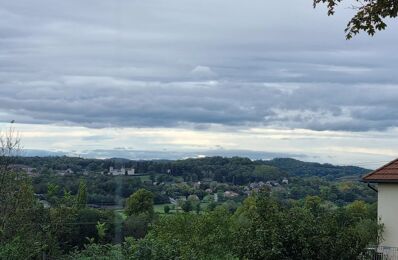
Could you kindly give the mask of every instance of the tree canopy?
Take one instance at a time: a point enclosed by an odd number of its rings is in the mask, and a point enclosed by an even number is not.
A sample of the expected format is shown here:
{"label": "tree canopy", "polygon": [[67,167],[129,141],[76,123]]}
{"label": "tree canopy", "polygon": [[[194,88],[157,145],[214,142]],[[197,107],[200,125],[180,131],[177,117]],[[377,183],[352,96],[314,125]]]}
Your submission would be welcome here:
{"label": "tree canopy", "polygon": [[[362,31],[367,33],[372,36],[376,33],[376,31],[384,30],[387,26],[384,19],[391,18],[396,18],[398,14],[398,1],[392,0],[353,0],[352,8],[356,10],[356,14],[349,21],[345,30],[347,39],[350,39],[357,34]],[[328,15],[333,15],[338,4],[345,2],[349,2],[346,0],[314,0],[314,7],[322,3],[327,5],[328,11]]]}
{"label": "tree canopy", "polygon": [[130,216],[131,215],[138,215],[143,213],[146,214],[152,215],[153,213],[153,203],[154,205],[153,198],[153,193],[144,189],[139,189],[127,199],[126,208],[126,214]]}

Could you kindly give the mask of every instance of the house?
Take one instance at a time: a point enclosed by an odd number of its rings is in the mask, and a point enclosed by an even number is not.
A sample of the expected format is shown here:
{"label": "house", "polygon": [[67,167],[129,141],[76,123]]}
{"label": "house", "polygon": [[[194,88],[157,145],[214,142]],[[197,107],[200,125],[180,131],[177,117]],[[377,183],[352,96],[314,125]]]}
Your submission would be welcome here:
{"label": "house", "polygon": [[207,188],[205,191],[205,192],[210,194],[214,192],[213,191],[211,188]]}
{"label": "house", "polygon": [[56,174],[60,176],[69,176],[73,174],[75,172],[71,169],[69,168],[65,170],[56,170]]}
{"label": "house", "polygon": [[[368,184],[368,186],[377,192],[378,202],[378,218],[380,223],[384,225],[383,240],[379,246],[383,248],[398,248],[398,220],[397,222],[398,210],[398,159],[393,161],[370,173],[363,177],[362,180]],[[377,188],[371,185],[377,184]]]}
{"label": "house", "polygon": [[115,168],[111,166],[109,169],[109,175],[117,176],[120,175],[135,175],[135,169],[133,168],[127,168],[127,169],[123,166],[119,169],[115,169]]}
{"label": "house", "polygon": [[224,197],[227,198],[235,198],[235,197],[239,196],[239,194],[235,192],[231,191],[225,191],[224,193]]}
{"label": "house", "polygon": [[282,184],[287,184],[285,185],[289,184],[289,182],[287,178],[285,177],[284,179],[283,177]]}

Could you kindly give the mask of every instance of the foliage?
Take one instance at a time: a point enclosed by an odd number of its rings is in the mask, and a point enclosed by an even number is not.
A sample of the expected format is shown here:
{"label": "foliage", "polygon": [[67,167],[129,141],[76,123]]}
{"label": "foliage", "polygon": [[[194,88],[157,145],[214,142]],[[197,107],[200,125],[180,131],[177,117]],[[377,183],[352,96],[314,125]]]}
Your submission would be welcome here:
{"label": "foliage", "polygon": [[240,258],[255,259],[355,259],[371,243],[377,242],[378,226],[375,220],[370,218],[369,208],[362,202],[356,202],[346,207],[335,210],[324,208],[319,197],[308,197],[303,206],[295,205],[283,206],[273,199],[266,193],[261,193],[245,200],[244,205],[240,208],[235,216],[234,235],[235,241],[234,251]]}
{"label": "foliage", "polygon": [[[377,226],[375,195],[361,183],[339,179],[348,176],[358,177],[365,169],[354,167],[340,167],[323,164],[306,163],[289,159],[277,159],[269,161],[253,161],[243,158],[226,158],[218,157],[172,161],[155,161],[135,162],[127,160],[86,160],[78,158],[59,157],[52,159],[27,159],[36,164],[44,162],[48,164],[40,175],[32,179],[35,190],[43,190],[47,199],[52,206],[45,210],[35,197],[31,182],[25,175],[3,168],[0,190],[0,220],[2,224],[0,231],[0,259],[8,259],[14,256],[21,259],[38,258],[44,253],[50,258],[58,259],[63,256],[69,259],[355,259],[368,244],[377,242],[377,235],[381,228]],[[121,164],[127,167],[136,167],[165,183],[157,185],[141,182],[140,178],[124,176],[105,176],[94,173],[87,177],[77,174],[70,176],[57,176],[47,167],[70,168],[80,172],[89,169],[100,171],[112,165]],[[169,195],[178,200],[184,212],[160,215],[154,213],[154,201],[168,203]],[[289,177],[289,184],[272,187],[252,193],[241,205],[250,182],[280,181],[284,177]],[[121,203],[126,197],[125,214],[106,209],[96,209],[85,206],[90,202]],[[230,200],[223,198],[224,191],[235,191],[239,196]],[[201,213],[200,202],[207,204],[207,210]],[[215,203],[211,197],[217,193],[221,200]],[[168,205],[164,207],[164,213],[171,213]],[[61,165],[53,164],[53,160]],[[191,213],[194,209],[198,214]]]}
{"label": "foliage", "polygon": [[123,236],[126,237],[143,238],[147,234],[149,227],[149,226],[152,221],[152,219],[150,215],[143,213],[140,214],[132,215],[127,218],[124,222],[123,231]]}
{"label": "foliage", "polygon": [[19,139],[12,129],[0,136],[0,259],[10,259],[16,257],[20,259],[26,259],[38,257],[45,249],[50,250],[51,239],[45,231],[47,216],[42,206],[35,197],[31,183],[25,174],[9,167],[13,162],[13,157],[17,151],[19,146]]}
{"label": "foliage", "polygon": [[187,200],[183,202],[181,206],[181,209],[185,212],[189,212],[193,210],[192,202],[189,200]]}
{"label": "foliage", "polygon": [[202,215],[183,213],[161,218],[159,222],[143,241],[138,244],[134,252],[133,256],[139,259],[233,259],[230,251],[231,245],[230,218],[230,214],[224,210],[220,209],[211,213]]}
{"label": "foliage", "polygon": [[[348,23],[345,30],[347,39],[350,39],[361,31],[364,31],[370,35],[374,35],[377,31],[384,30],[387,26],[385,22],[385,18],[396,18],[398,14],[398,1],[372,0],[354,0],[356,4],[351,6],[357,12],[351,19]],[[338,4],[342,2],[347,2],[349,1],[337,0],[314,0],[314,7],[321,3],[326,3],[328,10],[328,15],[332,15],[335,13],[335,9]]]}
{"label": "foliage", "polygon": [[79,251],[77,250],[73,252],[69,255],[65,257],[65,260],[95,260],[108,260],[117,259],[119,260],[126,259],[124,256],[120,247],[120,245],[113,245],[109,244],[103,245],[93,243],[89,243],[91,244],[86,245],[83,250]]}
{"label": "foliage", "polygon": [[77,196],[76,202],[79,209],[85,208],[87,203],[87,184],[82,180],[80,180],[78,193]]}
{"label": "foliage", "polygon": [[128,198],[126,203],[126,207],[125,211],[127,215],[131,216],[132,215],[147,214],[150,216],[152,216],[154,212],[153,210],[154,198],[153,193],[144,189],[140,189],[137,191]]}
{"label": "foliage", "polygon": [[98,221],[96,225],[96,228],[98,236],[100,241],[103,241],[106,235],[107,230],[106,223],[102,223]]}

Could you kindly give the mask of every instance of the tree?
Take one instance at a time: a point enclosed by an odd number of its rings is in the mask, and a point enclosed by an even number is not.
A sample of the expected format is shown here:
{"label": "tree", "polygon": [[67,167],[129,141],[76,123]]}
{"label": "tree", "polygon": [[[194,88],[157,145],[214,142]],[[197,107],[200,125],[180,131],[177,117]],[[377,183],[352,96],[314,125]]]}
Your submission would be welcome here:
{"label": "tree", "polygon": [[191,201],[188,200],[184,201],[184,202],[181,207],[184,212],[188,212],[192,211],[193,207]]}
{"label": "tree", "polygon": [[144,189],[140,189],[137,191],[128,198],[126,204],[126,208],[125,210],[127,215],[131,216],[132,215],[138,215],[142,213],[149,214],[147,215],[153,216],[154,211],[153,209],[154,201],[154,197],[153,193]]}
{"label": "tree", "polygon": [[197,214],[199,214],[201,210],[200,202],[199,204],[198,202],[195,206],[195,210]]}
{"label": "tree", "polygon": [[11,126],[5,133],[0,133],[0,259],[34,259],[40,256],[43,251],[47,248],[49,249],[47,238],[43,230],[46,219],[46,215],[42,206],[35,197],[32,185],[28,177],[22,172],[12,167],[12,163],[14,163],[21,149],[19,136]]}
{"label": "tree", "polygon": [[340,208],[336,210],[321,210],[320,205],[321,201],[319,197],[314,196],[306,198],[304,206],[294,205],[285,206],[273,199],[267,193],[260,193],[246,199],[241,207],[236,211],[233,228],[234,232],[233,238],[235,244],[233,248],[237,256],[241,259],[358,259],[368,245],[377,242],[378,227],[376,219],[370,219],[368,211],[362,202],[356,202],[345,208]]}
{"label": "tree", "polygon": [[79,188],[76,201],[77,207],[79,209],[85,208],[87,203],[87,184],[82,180],[80,180],[79,187]]}
{"label": "tree", "polygon": [[164,213],[167,214],[170,212],[170,206],[169,205],[165,205],[164,208]]}
{"label": "tree", "polygon": [[129,259],[238,259],[232,255],[232,245],[230,223],[231,215],[222,208],[213,212],[204,214],[176,214],[161,217],[145,238],[138,241],[137,242]]}
{"label": "tree", "polygon": [[[392,0],[353,0],[352,2],[356,3],[356,5],[352,5],[352,9],[356,10],[356,14],[349,21],[345,30],[347,39],[350,39],[361,31],[365,31],[367,33],[372,36],[376,33],[376,31],[384,30],[387,26],[384,19],[391,18],[396,18],[398,14],[398,1]],[[321,3],[327,4],[328,11],[328,15],[332,15],[335,13],[335,9],[338,4],[342,2],[347,2],[349,1],[337,0],[313,0],[314,7]]]}
{"label": "tree", "polygon": [[129,216],[124,222],[123,229],[123,236],[126,237],[133,237],[137,239],[145,237],[148,231],[149,225],[151,223],[152,219],[148,214],[142,213],[143,214],[133,215]]}

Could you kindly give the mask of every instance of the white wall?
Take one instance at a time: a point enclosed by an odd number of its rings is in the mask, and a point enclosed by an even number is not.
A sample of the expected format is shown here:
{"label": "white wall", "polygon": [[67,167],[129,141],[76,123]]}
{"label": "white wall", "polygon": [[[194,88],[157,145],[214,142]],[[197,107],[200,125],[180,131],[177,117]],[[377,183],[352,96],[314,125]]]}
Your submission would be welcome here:
{"label": "white wall", "polygon": [[398,247],[398,184],[392,183],[379,183],[378,186],[378,217],[384,225],[384,231],[383,236],[384,240],[382,241],[381,245],[385,246],[394,247]]}

